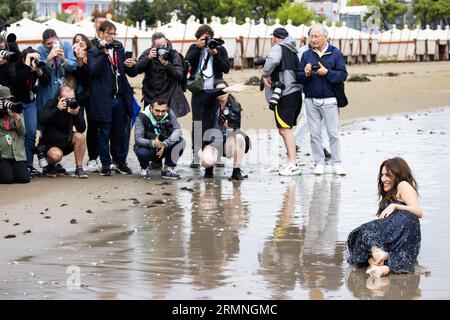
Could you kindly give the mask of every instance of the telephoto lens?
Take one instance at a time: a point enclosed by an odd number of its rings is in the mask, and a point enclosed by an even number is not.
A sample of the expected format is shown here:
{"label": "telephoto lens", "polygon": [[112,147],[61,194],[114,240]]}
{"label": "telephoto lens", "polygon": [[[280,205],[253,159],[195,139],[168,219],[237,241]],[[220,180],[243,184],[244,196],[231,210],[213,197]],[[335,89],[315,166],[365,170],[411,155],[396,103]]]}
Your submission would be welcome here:
{"label": "telephoto lens", "polygon": [[285,87],[283,83],[279,82],[274,82],[272,85],[273,92],[269,102],[269,109],[273,111],[278,104],[282,94],[282,91]]}
{"label": "telephoto lens", "polygon": [[30,59],[30,63],[35,65],[37,67],[35,68],[41,69],[45,67],[46,66],[45,62],[38,60],[36,61],[34,57],[31,57]]}
{"label": "telephoto lens", "polygon": [[9,33],[6,31],[1,31],[0,34],[0,38],[1,38],[7,41],[8,42],[15,42],[17,38],[15,34],[13,33]]}
{"label": "telephoto lens", "polygon": [[73,109],[77,109],[78,107],[78,101],[77,103],[76,99],[64,99],[64,103],[65,101],[67,105],[69,107],[67,108]]}
{"label": "telephoto lens", "polygon": [[158,57],[160,56],[166,61],[170,59],[170,53],[167,49],[167,47],[163,46],[157,46],[156,48]]}
{"label": "telephoto lens", "polygon": [[46,152],[46,146],[42,144],[35,148],[34,152],[37,156],[40,169],[45,167],[49,165],[48,164]]}
{"label": "telephoto lens", "polygon": [[17,61],[18,60],[18,56],[17,53],[8,51],[6,50],[0,50],[0,56],[8,61],[13,62]]}
{"label": "telephoto lens", "polygon": [[8,109],[15,113],[19,113],[18,114],[22,113],[23,109],[23,107],[22,103],[9,101],[10,100],[2,100],[3,104],[3,108],[6,110]]}

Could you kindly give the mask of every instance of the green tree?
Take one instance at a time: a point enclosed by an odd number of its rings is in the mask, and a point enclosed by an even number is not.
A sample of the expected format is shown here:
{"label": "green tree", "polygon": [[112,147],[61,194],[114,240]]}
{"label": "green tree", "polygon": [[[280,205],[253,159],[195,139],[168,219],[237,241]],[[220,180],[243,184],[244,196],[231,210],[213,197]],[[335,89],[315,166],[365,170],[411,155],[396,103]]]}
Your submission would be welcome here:
{"label": "green tree", "polygon": [[440,23],[438,22],[442,20],[445,24],[449,24],[450,20],[450,0],[414,0],[413,4],[413,8],[417,23],[420,22],[422,27],[424,27],[428,24],[435,22]]}
{"label": "green tree", "polygon": [[292,20],[292,25],[297,25],[310,23],[312,20],[319,21],[323,20],[323,18],[316,16],[315,12],[305,7],[303,3],[297,3],[293,4],[289,1],[286,1],[279,9],[273,12],[269,13],[269,17],[276,18],[280,19],[280,24],[286,24],[288,19]]}
{"label": "green tree", "polygon": [[0,17],[1,17],[10,23],[12,23],[22,19],[22,13],[25,11],[31,13],[32,9],[32,5],[29,3],[22,0],[0,0]]}
{"label": "green tree", "polygon": [[150,3],[145,0],[135,0],[128,5],[127,10],[127,18],[134,23],[137,21],[141,22],[141,21],[145,20],[148,26],[156,22],[157,17],[151,7]]}
{"label": "green tree", "polygon": [[[380,10],[380,18],[383,25],[384,29],[387,29],[388,25],[394,23],[397,17],[402,16],[407,12],[408,8],[406,4],[397,2],[394,0],[388,0],[384,1],[378,0],[359,0],[357,5],[377,6]],[[347,4],[352,7],[354,4],[353,0],[349,0]],[[367,20],[368,17],[374,14],[373,10],[372,12],[363,19]]]}

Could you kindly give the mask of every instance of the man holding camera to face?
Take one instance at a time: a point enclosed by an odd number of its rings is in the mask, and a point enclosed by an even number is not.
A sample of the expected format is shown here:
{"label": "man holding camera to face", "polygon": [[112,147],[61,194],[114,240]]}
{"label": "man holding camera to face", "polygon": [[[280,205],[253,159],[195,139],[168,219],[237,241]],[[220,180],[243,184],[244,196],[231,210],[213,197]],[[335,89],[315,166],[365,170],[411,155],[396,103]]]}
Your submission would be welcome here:
{"label": "man holding camera to face", "polygon": [[88,66],[91,76],[91,90],[88,114],[89,120],[97,122],[99,129],[99,149],[102,166],[100,176],[111,176],[111,164],[113,159],[115,171],[124,174],[132,174],[131,170],[127,165],[126,160],[128,152],[129,134],[129,124],[134,112],[133,107],[133,96],[132,89],[125,74],[131,75],[131,70],[135,61],[131,58],[126,59],[124,49],[121,43],[115,40],[116,28],[112,22],[105,21],[100,24],[98,34],[100,38],[97,45],[88,51]]}
{"label": "man holding camera to face", "polygon": [[165,163],[160,176],[165,179],[180,179],[179,175],[175,170],[176,165],[185,148],[186,142],[182,137],[182,133],[180,125],[174,112],[168,106],[167,101],[161,98],[157,98],[138,115],[135,125],[135,151],[141,167],[141,177],[145,179],[150,179],[150,170],[149,165],[150,161],[161,161],[165,158]]}
{"label": "man holding camera to face", "polygon": [[192,92],[192,98],[191,102],[192,110],[192,121],[193,119],[192,131],[193,161],[190,167],[199,168],[198,151],[204,146],[203,137],[204,133],[209,129],[213,128],[217,119],[216,116],[215,101],[204,91],[214,89],[214,84],[216,80],[223,79],[223,74],[229,72],[230,64],[227,51],[223,46],[223,40],[214,38],[214,32],[210,26],[206,25],[201,25],[194,35],[197,39],[197,43],[191,45],[186,54],[186,59],[190,65],[190,77],[193,78],[199,76],[203,78],[204,82],[202,86],[198,91]]}
{"label": "man holding camera to face", "polygon": [[[56,177],[56,170],[55,165],[61,161],[63,156],[67,155],[74,151],[76,165],[75,176],[79,178],[87,178],[82,166],[82,162],[84,157],[86,144],[83,133],[86,129],[83,108],[76,103],[74,90],[68,86],[62,86],[59,92],[57,101],[52,99],[47,102],[42,111],[39,118],[39,122],[43,129],[41,140],[37,149],[38,156],[40,164],[45,156],[48,163],[44,170],[47,176],[52,177]],[[75,126],[76,132],[72,131]]]}
{"label": "man holding camera to face", "polygon": [[291,176],[301,174],[296,158],[295,138],[292,132],[292,127],[296,125],[297,119],[301,109],[301,86],[296,81],[296,73],[299,63],[298,52],[294,39],[290,37],[286,29],[281,27],[275,29],[272,34],[272,47],[265,61],[263,72],[263,79],[265,90],[266,98],[269,104],[269,108],[274,111],[275,120],[277,127],[286,147],[289,160],[288,167],[279,171],[279,175]]}

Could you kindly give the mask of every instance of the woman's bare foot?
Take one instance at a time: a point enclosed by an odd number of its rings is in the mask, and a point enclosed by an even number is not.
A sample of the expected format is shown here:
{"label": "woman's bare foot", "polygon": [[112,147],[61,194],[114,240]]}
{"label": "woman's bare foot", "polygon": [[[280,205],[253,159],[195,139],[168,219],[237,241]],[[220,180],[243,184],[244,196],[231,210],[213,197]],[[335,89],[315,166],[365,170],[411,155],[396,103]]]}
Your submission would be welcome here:
{"label": "woman's bare foot", "polygon": [[367,268],[366,273],[367,274],[372,277],[380,277],[385,276],[390,273],[388,272],[390,271],[389,267],[384,265],[382,266],[374,265],[372,265]]}
{"label": "woman's bare foot", "polygon": [[373,248],[372,246],[371,254],[373,259],[372,262],[369,258],[369,264],[371,265],[375,265],[382,266],[384,263],[384,261],[388,260],[389,256],[389,254],[383,250],[378,247],[374,246]]}

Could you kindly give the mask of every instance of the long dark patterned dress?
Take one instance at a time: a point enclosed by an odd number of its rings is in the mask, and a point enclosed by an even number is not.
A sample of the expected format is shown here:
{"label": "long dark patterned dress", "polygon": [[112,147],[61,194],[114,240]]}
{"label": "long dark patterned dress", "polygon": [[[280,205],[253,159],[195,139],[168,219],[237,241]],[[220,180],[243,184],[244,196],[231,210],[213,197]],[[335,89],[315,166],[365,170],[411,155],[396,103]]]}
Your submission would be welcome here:
{"label": "long dark patterned dress", "polygon": [[[408,211],[395,210],[391,215],[383,219],[377,219],[362,225],[351,232],[348,237],[347,244],[347,262],[352,265],[359,267],[368,267],[368,260],[371,255],[371,247],[376,246],[389,253],[389,259],[385,261],[385,265],[389,266],[391,273],[413,273],[416,260],[420,250],[421,236],[420,223],[418,218]],[[394,203],[405,204],[399,201],[394,201]]]}

